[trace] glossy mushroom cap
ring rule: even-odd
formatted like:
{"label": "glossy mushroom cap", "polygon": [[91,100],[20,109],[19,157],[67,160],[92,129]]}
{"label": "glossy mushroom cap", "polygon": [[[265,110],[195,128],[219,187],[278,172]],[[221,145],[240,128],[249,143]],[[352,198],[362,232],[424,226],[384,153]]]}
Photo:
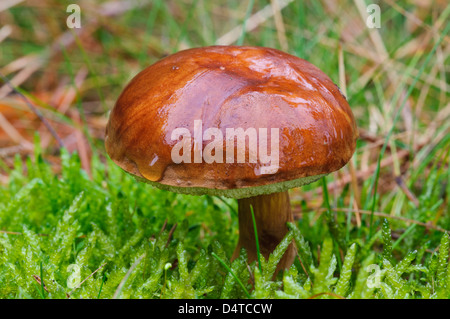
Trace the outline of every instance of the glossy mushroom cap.
{"label": "glossy mushroom cap", "polygon": [[[312,182],[329,173],[338,170],[349,161],[355,149],[357,131],[353,115],[346,99],[331,79],[315,66],[304,60],[275,49],[259,47],[227,46],[212,46],[185,50],[169,56],[150,66],[138,74],[123,91],[110,115],[106,131],[106,149],[111,159],[127,172],[160,188],[182,193],[219,195],[240,198],[278,192]],[[261,174],[263,164],[258,160],[255,164],[249,161],[249,143],[246,144],[245,163],[230,163],[225,160],[227,128],[257,129],[266,128],[269,154],[272,128],[279,128],[279,163],[277,173]],[[223,135],[224,163],[207,163],[203,160],[199,163],[174,163],[170,153],[179,140],[172,140],[172,132],[177,128],[187,128],[194,139],[194,123],[201,120],[203,133],[207,128],[219,128]],[[203,140],[203,148],[212,140]],[[261,145],[258,138],[258,150]]]}

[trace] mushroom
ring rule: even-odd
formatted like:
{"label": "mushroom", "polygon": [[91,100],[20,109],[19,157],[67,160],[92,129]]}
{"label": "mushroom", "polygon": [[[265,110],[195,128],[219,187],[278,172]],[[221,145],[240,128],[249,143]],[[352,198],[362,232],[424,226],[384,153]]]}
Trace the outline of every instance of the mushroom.
{"label": "mushroom", "polygon": [[[237,258],[242,247],[247,250],[250,263],[258,258],[251,209],[254,213],[260,250],[266,260],[288,231],[286,223],[293,220],[288,190],[313,182],[345,165],[354,153],[357,135],[355,120],[345,97],[329,77],[309,62],[275,49],[260,47],[238,46],[212,46],[185,50],[166,57],[143,70],[125,87],[110,114],[106,130],[105,146],[110,158],[123,169],[137,178],[161,189],[184,194],[199,195],[208,194],[238,199],[239,229],[239,240],[232,258]],[[295,243],[291,243],[278,265],[277,271],[291,266],[296,255]]]}

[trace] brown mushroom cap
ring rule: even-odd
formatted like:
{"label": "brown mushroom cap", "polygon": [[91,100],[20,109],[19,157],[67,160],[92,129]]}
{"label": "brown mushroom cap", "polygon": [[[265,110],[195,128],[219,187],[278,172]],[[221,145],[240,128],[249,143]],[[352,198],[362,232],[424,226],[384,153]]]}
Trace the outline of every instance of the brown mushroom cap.
{"label": "brown mushroom cap", "polygon": [[[148,67],[137,75],[123,91],[110,115],[106,131],[106,150],[113,161],[126,171],[155,186],[177,192],[192,194],[209,194],[240,198],[278,192],[312,182],[329,173],[338,170],[349,161],[355,149],[357,131],[353,115],[345,98],[331,79],[315,66],[302,59],[274,49],[259,47],[227,46],[213,46],[186,50],[169,56]],[[271,128],[279,128],[279,168],[275,174],[260,174],[261,162],[250,163],[247,143],[245,163],[205,163],[173,163],[171,156],[172,147],[179,141],[170,139],[175,128],[187,128],[194,138],[194,120],[202,120],[203,129],[216,128],[222,130],[224,157],[226,128],[257,128],[268,128],[267,138],[269,147]],[[211,141],[202,141],[204,147]]]}

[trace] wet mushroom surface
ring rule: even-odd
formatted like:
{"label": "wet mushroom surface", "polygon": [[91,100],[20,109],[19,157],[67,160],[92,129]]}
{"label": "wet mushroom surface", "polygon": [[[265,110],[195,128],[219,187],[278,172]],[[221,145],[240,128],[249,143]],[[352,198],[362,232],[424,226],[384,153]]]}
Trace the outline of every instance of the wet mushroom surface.
{"label": "wet mushroom surface", "polygon": [[[247,249],[249,262],[257,259],[256,241],[251,213],[253,208],[261,254],[267,259],[288,231],[286,223],[293,220],[288,190],[313,182],[345,165],[353,155],[356,145],[357,131],[354,117],[345,97],[329,77],[309,62],[275,49],[260,47],[232,46],[211,46],[180,51],[163,59],[148,67],[133,78],[120,95],[110,115],[106,131],[105,149],[115,163],[138,179],[161,189],[184,194],[224,196],[237,199],[239,210],[239,239],[233,258],[238,256],[241,248]],[[278,266],[278,270],[290,267],[296,254],[295,246],[292,242]]]}

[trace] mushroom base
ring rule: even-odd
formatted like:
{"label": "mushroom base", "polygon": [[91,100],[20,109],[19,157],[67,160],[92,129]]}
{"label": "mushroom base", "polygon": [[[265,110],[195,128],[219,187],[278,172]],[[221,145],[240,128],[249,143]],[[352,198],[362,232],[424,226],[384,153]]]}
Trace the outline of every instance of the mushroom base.
{"label": "mushroom base", "polygon": [[[267,261],[269,256],[274,250],[288,232],[287,222],[293,222],[293,216],[291,211],[289,195],[287,191],[284,192],[276,193],[245,198],[238,200],[239,222],[239,241],[231,259],[233,260],[238,257],[241,249],[246,248],[248,255],[248,261],[251,262],[257,260],[257,254],[256,243],[250,205],[253,207],[259,244],[260,252]],[[292,265],[297,254],[295,244],[291,243],[279,263],[276,270],[275,275],[282,269],[287,269]]]}

